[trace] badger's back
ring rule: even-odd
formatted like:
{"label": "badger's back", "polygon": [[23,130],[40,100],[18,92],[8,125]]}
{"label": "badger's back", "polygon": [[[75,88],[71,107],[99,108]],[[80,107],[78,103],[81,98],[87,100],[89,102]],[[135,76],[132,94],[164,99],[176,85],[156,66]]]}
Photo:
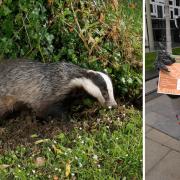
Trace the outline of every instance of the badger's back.
{"label": "badger's back", "polygon": [[[18,102],[22,102],[29,105],[34,109],[43,109],[47,106],[56,101],[63,99],[68,92],[68,85],[70,78],[70,69],[74,68],[78,69],[78,67],[64,62],[60,63],[44,64],[39,62],[35,62],[24,60],[20,60],[12,61],[8,60],[7,62],[0,63],[0,97],[1,99],[0,106],[6,106],[11,109],[14,104]],[[72,70],[75,72],[75,69]]]}

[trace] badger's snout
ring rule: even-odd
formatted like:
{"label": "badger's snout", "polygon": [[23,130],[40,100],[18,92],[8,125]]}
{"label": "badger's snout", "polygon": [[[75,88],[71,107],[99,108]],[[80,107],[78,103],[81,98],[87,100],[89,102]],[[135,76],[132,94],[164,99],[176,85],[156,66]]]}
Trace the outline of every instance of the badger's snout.
{"label": "badger's snout", "polygon": [[117,106],[117,102],[115,101],[111,101],[113,102],[108,102],[104,104],[109,108],[116,108]]}

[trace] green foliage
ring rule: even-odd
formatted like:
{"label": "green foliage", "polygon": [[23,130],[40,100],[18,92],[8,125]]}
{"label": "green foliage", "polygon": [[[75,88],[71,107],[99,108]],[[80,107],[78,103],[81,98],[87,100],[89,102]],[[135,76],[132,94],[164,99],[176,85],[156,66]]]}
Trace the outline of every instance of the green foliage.
{"label": "green foliage", "polygon": [[[30,136],[35,139],[35,144],[30,147],[26,147],[22,146],[18,147],[14,151],[10,151],[0,156],[0,175],[1,179],[56,179],[52,177],[59,177],[59,179],[138,179],[142,179],[142,119],[140,112],[132,108],[127,110],[124,108],[122,116],[119,115],[117,110],[112,110],[108,111],[102,110],[101,117],[96,121],[95,119],[91,125],[89,119],[84,119],[82,123],[75,122],[75,128],[68,132],[62,132],[52,140],[48,139],[37,141],[38,135]],[[41,166],[38,166],[36,159],[40,156],[44,161]],[[69,165],[71,171],[68,171],[67,165]]]}
{"label": "green foliage", "polygon": [[86,67],[101,71],[107,71],[112,77],[115,84],[117,94],[121,96],[126,96],[130,98],[135,98],[141,94],[142,80],[142,68],[141,64],[142,58],[142,1],[102,1],[97,0],[93,1],[78,0],[76,1],[67,0],[63,1],[57,0],[39,1],[31,0],[4,0],[0,7],[0,59],[5,58],[24,58],[37,59],[43,62],[50,62],[59,61],[63,59],[70,61],[83,67]]}
{"label": "green foliage", "polygon": [[180,55],[180,48],[173,48],[172,50],[172,54],[175,55]]}
{"label": "green foliage", "polygon": [[152,71],[156,68],[154,68],[154,64],[157,54],[156,52],[149,52],[151,53],[146,53],[145,56],[145,67],[146,71]]}

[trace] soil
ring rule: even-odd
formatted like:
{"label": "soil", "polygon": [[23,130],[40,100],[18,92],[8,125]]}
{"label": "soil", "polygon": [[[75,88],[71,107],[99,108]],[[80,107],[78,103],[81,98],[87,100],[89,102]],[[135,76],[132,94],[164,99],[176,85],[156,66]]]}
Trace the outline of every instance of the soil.
{"label": "soil", "polygon": [[[0,120],[0,154],[2,154],[7,151],[10,150],[14,150],[17,146],[21,145],[30,146],[34,145],[34,142],[40,139],[53,138],[61,132],[66,133],[71,132],[74,128],[75,127],[80,126],[85,123],[83,122],[85,121],[81,119],[88,119],[88,125],[86,125],[86,129],[90,131],[91,127],[93,127],[93,121],[97,119],[99,115],[100,106],[94,105],[93,107],[89,108],[84,108],[80,110],[80,112],[76,110],[73,114],[72,119],[76,119],[76,123],[71,120],[66,120],[51,118],[45,121],[36,119],[33,115],[29,110],[25,110],[17,113],[13,113],[9,116]],[[118,117],[122,116],[121,118],[123,119],[122,115],[124,110],[123,110],[122,106],[118,106],[117,111],[117,113]],[[36,138],[32,138],[32,134],[37,136]]]}
{"label": "soil", "polygon": [[[73,123],[69,121],[65,121],[58,119],[53,119],[46,121],[41,121],[34,118],[33,117],[29,112],[21,112],[21,114],[17,116],[12,118],[8,118],[4,119],[0,126],[0,154],[4,152],[5,151],[15,149],[18,145],[22,145],[29,146],[39,139],[46,138],[52,138],[59,133],[63,131],[63,132],[70,131],[73,127]],[[38,138],[32,138],[32,135],[37,135]]]}

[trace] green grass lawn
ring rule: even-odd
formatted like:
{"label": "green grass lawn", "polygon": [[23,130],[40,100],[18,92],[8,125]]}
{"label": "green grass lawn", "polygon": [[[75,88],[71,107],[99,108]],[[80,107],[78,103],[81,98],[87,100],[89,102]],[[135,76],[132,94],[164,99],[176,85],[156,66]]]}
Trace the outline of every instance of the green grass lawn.
{"label": "green grass lawn", "polygon": [[157,53],[155,52],[149,52],[151,53],[146,53],[145,56],[145,70],[148,71],[153,71],[154,69],[154,64]]}
{"label": "green grass lawn", "polygon": [[41,137],[40,139],[37,134],[33,134],[31,137],[34,141],[30,147],[22,146],[18,146],[15,150],[10,150],[0,155],[0,180],[15,179],[21,180],[32,179],[100,179],[124,179],[134,179],[132,180],[142,179],[142,119],[141,112],[131,107],[120,106],[115,110],[100,110],[96,118],[88,116],[84,116],[82,120],[79,121],[75,120],[72,121],[73,127],[70,131],[61,132],[53,138],[45,139]]}

